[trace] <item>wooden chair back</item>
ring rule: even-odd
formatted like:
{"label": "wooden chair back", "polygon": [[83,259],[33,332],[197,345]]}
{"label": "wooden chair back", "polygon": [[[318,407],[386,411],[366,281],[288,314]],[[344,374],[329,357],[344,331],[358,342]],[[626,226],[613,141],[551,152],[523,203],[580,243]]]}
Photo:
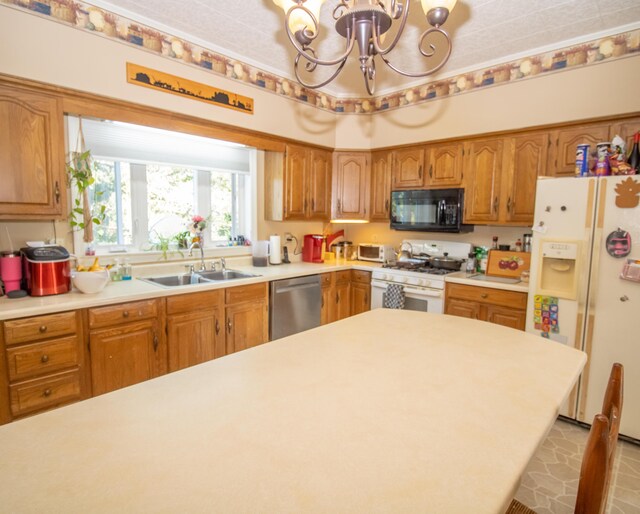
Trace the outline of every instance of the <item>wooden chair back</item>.
{"label": "wooden chair back", "polygon": [[623,399],[623,366],[616,362],[612,368],[603,404],[602,414],[597,414],[594,418],[583,457],[575,509],[575,514],[601,514],[605,511],[617,443]]}

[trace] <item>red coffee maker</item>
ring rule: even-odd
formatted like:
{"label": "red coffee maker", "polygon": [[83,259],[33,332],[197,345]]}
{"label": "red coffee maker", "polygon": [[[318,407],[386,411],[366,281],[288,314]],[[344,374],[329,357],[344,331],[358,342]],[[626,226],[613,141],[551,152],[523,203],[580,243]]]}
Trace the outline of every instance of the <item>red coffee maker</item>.
{"label": "red coffee maker", "polygon": [[303,262],[319,263],[323,263],[323,253],[322,255],[323,248],[324,236],[316,234],[308,234],[304,236],[302,255]]}

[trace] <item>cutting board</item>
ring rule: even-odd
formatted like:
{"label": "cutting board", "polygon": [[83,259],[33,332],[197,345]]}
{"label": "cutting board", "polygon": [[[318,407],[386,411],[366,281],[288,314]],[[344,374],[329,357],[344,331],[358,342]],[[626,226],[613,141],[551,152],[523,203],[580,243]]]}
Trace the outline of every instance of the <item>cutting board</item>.
{"label": "cutting board", "polygon": [[531,253],[526,252],[506,251],[494,250],[489,251],[486,273],[487,276],[507,277],[514,278],[519,278],[523,271],[528,271],[530,268]]}

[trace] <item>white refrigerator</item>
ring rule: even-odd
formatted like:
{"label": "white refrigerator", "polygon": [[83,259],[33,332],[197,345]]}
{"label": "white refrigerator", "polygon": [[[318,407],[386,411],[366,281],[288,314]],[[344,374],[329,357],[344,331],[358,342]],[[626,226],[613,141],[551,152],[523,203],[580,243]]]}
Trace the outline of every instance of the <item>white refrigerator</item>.
{"label": "white refrigerator", "polygon": [[640,175],[593,178],[540,178],[537,183],[529,293],[526,330],[584,351],[588,354],[588,362],[578,384],[565,403],[560,414],[588,423],[599,413],[612,364],[619,361],[624,367],[624,399],[620,433],[640,440],[640,281],[640,266],[632,261],[640,260]]}

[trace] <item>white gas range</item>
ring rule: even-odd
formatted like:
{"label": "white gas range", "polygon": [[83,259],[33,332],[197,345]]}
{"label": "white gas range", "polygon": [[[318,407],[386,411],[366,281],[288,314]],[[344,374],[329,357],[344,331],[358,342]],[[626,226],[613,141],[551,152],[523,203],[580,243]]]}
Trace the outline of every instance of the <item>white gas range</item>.
{"label": "white gas range", "polygon": [[[427,263],[410,269],[395,266],[379,268],[372,272],[372,290],[371,309],[384,306],[384,295],[389,284],[401,284],[404,290],[405,298],[405,309],[437,313],[444,313],[444,298],[445,276],[453,271],[432,268]],[[473,247],[470,243],[451,242],[427,240],[403,240],[403,249],[410,249],[413,257],[426,256],[442,256],[446,253],[449,257],[466,260]]]}

